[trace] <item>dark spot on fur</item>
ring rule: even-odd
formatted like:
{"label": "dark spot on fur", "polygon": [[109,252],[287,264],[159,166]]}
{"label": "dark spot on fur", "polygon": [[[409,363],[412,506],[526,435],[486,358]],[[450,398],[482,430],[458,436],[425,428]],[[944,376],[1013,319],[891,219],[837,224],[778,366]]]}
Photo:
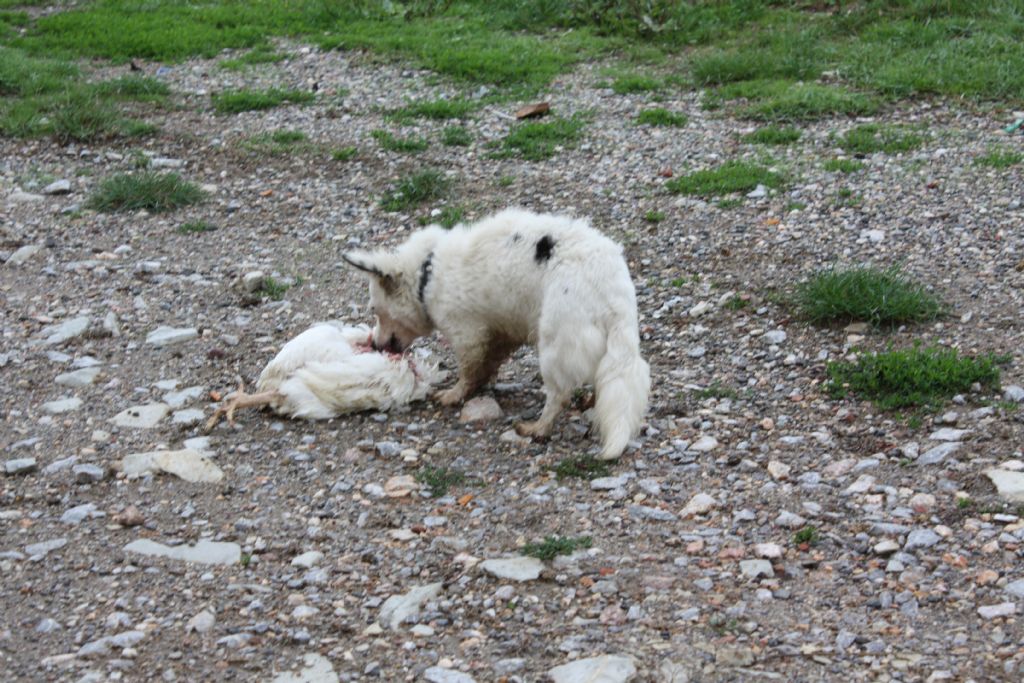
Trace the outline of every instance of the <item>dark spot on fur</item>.
{"label": "dark spot on fur", "polygon": [[537,242],[535,254],[535,259],[538,264],[542,264],[550,259],[556,242],[550,235],[545,235]]}
{"label": "dark spot on fur", "polygon": [[518,233],[514,233],[511,239],[513,243],[517,243],[521,241],[522,239],[522,235]]}

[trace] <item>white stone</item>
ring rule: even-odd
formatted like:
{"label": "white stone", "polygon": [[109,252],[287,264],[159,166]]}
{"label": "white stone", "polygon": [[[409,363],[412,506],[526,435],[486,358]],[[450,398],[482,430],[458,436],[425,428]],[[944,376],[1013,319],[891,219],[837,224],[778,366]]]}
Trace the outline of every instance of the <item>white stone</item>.
{"label": "white stone", "polygon": [[170,412],[170,408],[164,403],[152,403],[144,405],[133,406],[110,418],[110,422],[120,427],[139,429],[152,429]]}
{"label": "white stone", "polygon": [[770,562],[765,559],[756,559],[752,560],[741,560],[739,564],[741,573],[748,578],[755,579],[761,576],[770,578],[774,577],[774,571]]}
{"label": "white stone", "polygon": [[150,166],[155,169],[162,168],[168,168],[175,169],[183,167],[185,163],[184,160],[174,158],[160,157],[153,157],[150,161]]}
{"label": "white stone", "polygon": [[70,193],[72,188],[70,180],[66,179],[59,179],[49,184],[42,189],[43,194],[48,195],[61,195]]}
{"label": "white stone", "polygon": [[425,680],[431,683],[475,683],[475,679],[469,675],[459,671],[438,666],[433,666],[425,670],[423,675]]}
{"label": "white stone", "polygon": [[464,405],[459,418],[460,422],[466,424],[486,423],[494,421],[501,418],[503,414],[501,407],[492,397],[486,396],[480,396],[470,400]]}
{"label": "white stone", "polygon": [[785,342],[787,335],[785,331],[781,330],[774,330],[763,333],[762,338],[770,344],[777,345]]}
{"label": "white stone", "polygon": [[87,503],[67,509],[63,514],[61,518],[61,522],[67,524],[78,524],[90,517],[98,516],[96,504],[91,503]]}
{"label": "white stone", "polygon": [[874,476],[865,474],[860,476],[856,481],[851,484],[844,490],[847,495],[853,495],[865,493],[871,489],[876,482],[876,478]]}
{"label": "white stone", "polygon": [[1020,579],[1009,583],[1003,589],[1008,593],[1019,598],[1024,598],[1024,579]]}
{"label": "white stone", "polygon": [[182,545],[172,547],[146,539],[139,539],[125,546],[125,551],[151,556],[155,556],[201,564],[220,564],[227,565],[238,564],[241,559],[241,548],[237,543],[219,542],[201,540],[193,546]]}
{"label": "white stone", "polygon": [[685,507],[681,510],[680,515],[684,518],[700,515],[704,515],[714,508],[717,504],[716,500],[711,496],[705,493],[698,493],[692,497]]}
{"label": "white stone", "polygon": [[381,626],[395,630],[405,619],[418,615],[422,604],[437,597],[441,591],[443,583],[438,582],[414,588],[404,594],[390,596],[381,606],[378,621]]}
{"label": "white stone", "polygon": [[554,683],[625,683],[633,678],[637,672],[633,658],[614,655],[602,655],[595,657],[581,659],[550,669],[548,675]]}
{"label": "white stone", "polygon": [[967,429],[958,429],[945,427],[937,430],[930,434],[928,438],[933,441],[944,441],[948,442],[961,441],[966,434],[970,433],[971,430]]}
{"label": "white stone", "polygon": [[298,621],[304,620],[316,615],[321,611],[317,608],[309,605],[297,605],[291,613],[291,618]]}
{"label": "white stone", "polygon": [[43,245],[35,244],[29,244],[21,247],[12,253],[6,260],[6,265],[13,266],[21,265],[30,259],[30,258],[43,249]]}
{"label": "white stone", "polygon": [[172,415],[171,422],[176,425],[189,426],[202,422],[205,416],[204,412],[199,409],[185,409],[176,411]]}
{"label": "white stone", "polygon": [[543,562],[537,558],[526,556],[516,556],[518,557],[486,560],[480,564],[480,568],[491,575],[501,579],[513,580],[521,582],[537,579],[544,567]]}
{"label": "white stone", "polygon": [[292,559],[291,565],[309,569],[318,564],[324,557],[324,553],[317,551],[308,551],[301,554]]}
{"label": "white stone", "polygon": [[198,613],[187,622],[186,627],[186,633],[192,632],[201,633],[205,633],[211,630],[215,624],[216,619],[214,614],[208,610],[204,609]]}
{"label": "white stone", "polygon": [[1009,502],[1016,503],[1024,503],[1024,472],[1006,470],[997,468],[985,471],[986,475],[996,487],[1000,497]]}
{"label": "white stone", "polygon": [[50,326],[44,329],[42,333],[45,337],[43,344],[48,345],[57,345],[82,335],[87,331],[90,325],[90,318],[87,316],[80,316],[75,318],[67,320],[57,325]]}
{"label": "white stone", "polygon": [[890,555],[898,551],[900,547],[898,543],[890,539],[886,539],[877,543],[873,548],[874,553],[881,556],[885,556]]}
{"label": "white stone", "polygon": [[688,315],[695,318],[702,316],[713,308],[712,304],[703,300],[688,310]]}
{"label": "white stone", "polygon": [[67,543],[67,538],[58,538],[47,541],[31,544],[25,547],[25,552],[29,557],[38,556],[44,556],[50,552],[64,547]]}
{"label": "white stone", "polygon": [[92,366],[58,375],[55,380],[56,384],[74,388],[79,388],[91,385],[102,370],[100,366]]}
{"label": "white stone", "polygon": [[687,450],[701,452],[709,452],[714,449],[719,445],[718,441],[712,436],[702,436],[692,443]]}
{"label": "white stone", "polygon": [[388,479],[384,484],[383,489],[386,496],[392,498],[399,498],[408,496],[421,487],[412,475],[398,475]]}
{"label": "white stone", "polygon": [[146,343],[158,348],[188,341],[198,337],[198,331],[194,328],[174,328],[167,326],[161,326],[149,333],[146,339]]}
{"label": "white stone", "polygon": [[207,457],[199,452],[188,448],[175,451],[158,451],[130,454],[122,460],[121,467],[125,475],[134,476],[150,473],[166,472],[189,482],[217,483],[225,477],[223,471]]}
{"label": "white stone", "polygon": [[329,659],[317,653],[306,653],[303,658],[303,668],[294,673],[288,672],[279,673],[272,679],[270,683],[339,683],[339,678]]}
{"label": "white stone", "polygon": [[188,403],[197,399],[203,395],[204,391],[204,387],[196,385],[177,391],[168,392],[163,397],[163,402],[173,409],[177,409],[182,407]]}
{"label": "white stone", "polygon": [[82,399],[75,397],[70,397],[44,403],[40,407],[43,411],[50,414],[60,414],[77,410],[83,403]]}
{"label": "white stone", "polygon": [[1024,388],[1017,385],[1011,385],[1004,388],[1004,392],[1003,396],[1006,401],[1018,402],[1019,403],[1024,402]]}
{"label": "white stone", "polygon": [[759,543],[754,546],[754,554],[759,558],[777,559],[782,557],[782,548],[778,544],[772,543]]}
{"label": "white stone", "polygon": [[916,463],[920,465],[931,465],[941,463],[946,457],[955,452],[963,445],[959,442],[951,441],[936,446],[921,454]]}
{"label": "white stone", "polygon": [[983,618],[988,619],[992,619],[1011,616],[1015,614],[1016,610],[1015,603],[1011,602],[999,603],[1001,604],[981,606],[977,608],[978,614]]}
{"label": "white stone", "polygon": [[937,544],[942,539],[939,535],[930,529],[913,529],[907,536],[904,546],[905,551],[910,551],[919,548],[929,548]]}
{"label": "white stone", "polygon": [[590,485],[592,490],[612,490],[624,487],[632,477],[632,473],[624,473],[620,475],[612,477],[602,477],[591,480]]}
{"label": "white stone", "polygon": [[776,525],[786,528],[795,528],[804,526],[806,519],[800,515],[784,510],[776,517],[775,522]]}
{"label": "white stone", "polygon": [[18,458],[5,461],[4,466],[4,470],[7,475],[13,475],[26,474],[37,469],[37,460],[33,457],[27,457],[25,458]]}
{"label": "white stone", "polygon": [[28,203],[33,203],[41,201],[45,198],[42,195],[30,193],[21,190],[17,190],[8,195],[8,201],[15,204]]}
{"label": "white stone", "polygon": [[746,194],[746,198],[764,198],[767,194],[767,188],[762,184],[757,184],[754,190],[751,191]]}
{"label": "white stone", "polygon": [[788,479],[791,471],[791,467],[779,461],[771,460],[767,466],[767,470],[774,480],[784,480]]}

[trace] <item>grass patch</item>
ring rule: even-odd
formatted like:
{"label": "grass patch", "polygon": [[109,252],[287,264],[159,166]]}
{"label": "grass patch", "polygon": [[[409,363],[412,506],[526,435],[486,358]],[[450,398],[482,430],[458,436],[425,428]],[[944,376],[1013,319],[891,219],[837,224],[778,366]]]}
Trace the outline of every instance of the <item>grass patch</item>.
{"label": "grass patch", "polygon": [[1024,162],[1024,153],[995,149],[991,149],[984,155],[975,158],[974,163],[975,165],[988,167],[996,169],[1005,169]]}
{"label": "grass patch", "polygon": [[559,148],[572,148],[582,137],[585,123],[582,117],[575,116],[570,118],[558,118],[545,122],[527,122],[516,125],[499,144],[501,148],[493,155],[498,158],[518,157],[528,161],[538,161],[547,159],[553,156]]}
{"label": "grass patch", "polygon": [[437,498],[446,495],[451,487],[463,484],[466,480],[465,474],[457,469],[445,467],[437,467],[425,464],[415,475],[416,481],[426,486],[430,491],[432,497]]}
{"label": "grass patch", "polygon": [[570,555],[578,549],[586,549],[592,547],[592,536],[582,536],[573,538],[556,536],[546,536],[543,542],[526,544],[521,550],[523,554],[537,558],[544,561],[549,561],[560,555]]}
{"label": "grass patch", "polygon": [[276,156],[307,151],[312,148],[305,133],[301,131],[289,129],[281,129],[257,134],[242,141],[242,148],[261,154]]}
{"label": "grass patch", "polygon": [[814,545],[818,543],[820,539],[820,535],[818,529],[812,525],[807,525],[795,533],[793,537],[794,544],[799,545]]}
{"label": "grass patch", "polygon": [[429,143],[426,139],[419,137],[400,138],[387,131],[381,130],[375,130],[370,133],[377,142],[380,147],[385,150],[402,153],[418,153],[424,151],[429,147]]}
{"label": "grass patch", "polygon": [[729,161],[716,168],[699,171],[668,181],[665,186],[672,193],[709,197],[737,192],[748,192],[761,185],[775,189],[783,184],[783,177],[759,165],[741,161]]}
{"label": "grass patch", "polygon": [[801,138],[801,133],[798,129],[791,127],[782,127],[772,125],[760,128],[752,133],[743,136],[743,141],[751,143],[778,146],[785,146],[796,142]]}
{"label": "grass patch", "polygon": [[351,160],[359,153],[355,146],[345,146],[347,147],[338,148],[331,151],[330,155],[333,160],[343,162]]}
{"label": "grass patch", "polygon": [[197,186],[182,179],[179,175],[172,173],[161,174],[150,172],[144,172],[135,174],[118,174],[104,180],[86,204],[87,208],[105,212],[128,211],[144,209],[154,213],[170,211],[181,207],[198,203],[205,197],[205,193]]}
{"label": "grass patch", "polygon": [[957,350],[915,347],[911,349],[864,354],[854,362],[832,362],[827,365],[828,380],[825,387],[832,398],[843,398],[851,395],[872,401],[879,409],[888,410],[915,407],[933,408],[957,394],[970,392],[976,382],[986,389],[998,389],[1000,372],[996,364],[1003,359],[990,355],[975,357],[961,356]]}
{"label": "grass patch", "polygon": [[256,288],[255,293],[275,301],[279,301],[283,299],[286,292],[291,286],[290,284],[276,279],[271,276],[266,276],[260,282],[258,288]]}
{"label": "grass patch", "polygon": [[853,173],[862,170],[865,165],[861,162],[850,159],[835,158],[827,160],[823,165],[824,170],[832,172]]}
{"label": "grass patch", "polygon": [[912,151],[920,147],[925,142],[923,137],[899,127],[874,124],[865,124],[854,128],[846,132],[839,140],[839,144],[846,152],[856,154],[871,154],[877,152],[883,152],[889,154]]}
{"label": "grass patch", "polygon": [[666,216],[664,212],[653,210],[648,210],[644,215],[644,220],[649,223],[656,224],[662,222]]}
{"label": "grass patch", "polygon": [[653,77],[636,74],[630,74],[618,77],[611,83],[611,88],[615,93],[620,95],[646,93],[659,91],[664,85],[663,80]]}
{"label": "grass patch", "polygon": [[735,107],[737,115],[754,120],[775,121],[808,121],[836,115],[858,116],[872,114],[878,111],[879,103],[876,98],[834,86],[769,79],[744,81],[727,84],[705,94],[703,104],[706,109],[717,109],[729,100],[745,100],[747,105]]}
{"label": "grass patch", "polygon": [[516,179],[514,175],[503,175],[498,178],[497,183],[499,187],[507,188],[514,184]]}
{"label": "grass patch", "polygon": [[237,58],[223,60],[218,63],[219,67],[226,70],[239,71],[251,66],[280,62],[288,58],[288,54],[278,52],[267,46],[261,46],[248,51]]}
{"label": "grass patch", "polygon": [[747,307],[750,303],[749,299],[742,297],[738,295],[734,295],[724,303],[724,308],[733,311],[738,311]]}
{"label": "grass patch", "polygon": [[936,297],[897,268],[879,269],[872,266],[848,269],[832,269],[819,272],[796,288],[795,303],[802,316],[816,324],[829,324],[855,322],[866,322],[877,327],[932,320],[942,315],[942,305]]}
{"label": "grass patch", "polygon": [[448,120],[453,119],[463,119],[480,107],[477,103],[463,99],[441,99],[430,101],[411,102],[404,107],[392,110],[386,114],[387,118],[400,122],[415,119]]}
{"label": "grass patch", "polygon": [[731,399],[735,400],[739,397],[739,393],[733,388],[723,386],[719,381],[715,381],[703,389],[696,391],[695,394],[698,399],[703,400],[711,398],[720,399]]}
{"label": "grass patch", "polygon": [[215,231],[218,228],[213,224],[204,220],[198,220],[194,221],[186,222],[178,226],[177,231],[182,234],[198,234]]}
{"label": "grass patch", "polygon": [[683,127],[687,125],[688,121],[688,117],[684,114],[672,112],[663,108],[652,108],[640,112],[635,120],[638,125],[646,125],[666,127]]}
{"label": "grass patch", "polygon": [[229,114],[270,109],[286,103],[295,104],[301,104],[313,101],[316,97],[313,93],[295,90],[285,90],[274,88],[263,90],[256,90],[246,89],[230,90],[212,95],[211,98],[215,111],[222,114]]}
{"label": "grass patch", "polygon": [[432,221],[440,225],[446,229],[450,229],[464,220],[464,211],[462,207],[454,206],[445,206],[437,216],[433,217]]}
{"label": "grass patch", "polygon": [[550,468],[559,480],[569,478],[578,478],[586,480],[591,480],[611,475],[608,462],[586,455],[582,456],[572,456],[562,460]]}
{"label": "grass patch", "polygon": [[388,211],[399,211],[416,206],[425,202],[442,199],[447,196],[451,183],[441,172],[430,169],[426,169],[400,179],[386,195],[381,199],[381,207]]}
{"label": "grass patch", "polygon": [[140,101],[161,101],[170,95],[170,88],[166,83],[155,78],[136,76],[126,76],[98,83],[93,87],[96,94],[106,97]]}
{"label": "grass patch", "polygon": [[446,126],[441,133],[441,142],[446,146],[468,146],[472,144],[472,136],[466,128],[461,126]]}

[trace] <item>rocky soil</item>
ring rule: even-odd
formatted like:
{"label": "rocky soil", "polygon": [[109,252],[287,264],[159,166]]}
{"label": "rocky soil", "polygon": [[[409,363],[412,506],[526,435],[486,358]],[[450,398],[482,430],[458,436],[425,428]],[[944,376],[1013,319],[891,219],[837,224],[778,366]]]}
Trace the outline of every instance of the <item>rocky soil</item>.
{"label": "rocky soil", "polygon": [[[682,130],[632,124],[651,96],[613,94],[594,65],[559,79],[546,95],[556,113],[591,112],[583,143],[544,162],[491,159],[485,144],[507,133],[516,104],[484,107],[465,123],[476,141],[467,149],[438,143],[442,122],[390,123],[382,113],[411,99],[435,99],[458,91],[428,74],[373,62],[362,55],[291,46],[290,60],[237,74],[199,60],[159,70],[174,92],[173,106],[145,112],[163,131],[144,142],[62,146],[50,141],[0,140],[0,384],[0,660],[5,680],[530,681],[964,681],[1019,680],[1024,670],[1024,521],[1021,514],[1023,380],[1024,168],[994,170],[972,163],[993,145],[1022,150],[1024,138],[1000,133],[1014,113],[921,101],[892,109],[879,120],[919,125],[928,140],[918,152],[865,157],[865,170],[851,175],[823,171],[821,163],[842,153],[833,137],[856,123],[840,118],[807,125],[798,145],[769,151],[793,180],[785,191],[757,192],[734,207],[667,194],[663,176],[770,153],[739,140],[753,124],[700,107],[700,92],[667,93],[658,105],[690,116]],[[218,393],[253,380],[278,347],[317,319],[368,322],[363,282],[340,263],[344,248],[395,244],[443,201],[410,213],[385,213],[378,199],[398,176],[426,166],[445,168],[470,219],[511,204],[582,215],[624,244],[639,296],[644,348],[655,378],[649,420],[634,447],[600,480],[557,479],[550,466],[597,448],[579,407],[565,414],[548,444],[523,442],[509,428],[542,406],[535,354],[523,349],[486,391],[502,408],[496,420],[462,423],[458,411],[420,403],[405,411],[309,423],[250,412],[204,436],[200,428]],[[920,425],[860,402],[831,401],[820,389],[825,365],[857,348],[881,349],[918,342],[1010,355],[1000,394],[962,396]],[[946,300],[951,314],[939,323],[888,332],[815,328],[795,318],[778,293],[819,267],[859,263],[901,264]],[[170,214],[98,214],[81,207],[102,178],[147,161],[207,187],[208,201]],[[318,103],[233,116],[214,115],[208,93],[239,85],[313,87]],[[304,130],[316,147],[360,149],[351,161],[334,161],[320,148],[279,157],[246,150],[245,136],[281,128]],[[520,547],[552,535],[593,537],[592,547],[545,562],[521,558]],[[380,150],[369,133],[377,127],[431,138],[431,149],[415,157]],[[437,499],[409,478],[426,465],[458,468],[468,478]],[[255,270],[292,285],[279,301],[247,295],[236,283]],[[179,225],[202,218],[218,230],[184,235]]]}

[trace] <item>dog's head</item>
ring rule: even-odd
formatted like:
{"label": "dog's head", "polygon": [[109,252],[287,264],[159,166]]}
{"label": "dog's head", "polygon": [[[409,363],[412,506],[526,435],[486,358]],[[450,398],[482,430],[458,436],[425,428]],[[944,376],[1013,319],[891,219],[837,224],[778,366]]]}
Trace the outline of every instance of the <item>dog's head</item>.
{"label": "dog's head", "polygon": [[402,352],[417,338],[430,333],[435,328],[419,295],[419,287],[423,264],[444,232],[440,227],[430,227],[413,234],[408,240],[394,251],[352,251],[342,255],[345,261],[368,277],[369,281],[371,309],[376,316],[376,324],[373,331],[372,344],[375,349],[391,352]]}

